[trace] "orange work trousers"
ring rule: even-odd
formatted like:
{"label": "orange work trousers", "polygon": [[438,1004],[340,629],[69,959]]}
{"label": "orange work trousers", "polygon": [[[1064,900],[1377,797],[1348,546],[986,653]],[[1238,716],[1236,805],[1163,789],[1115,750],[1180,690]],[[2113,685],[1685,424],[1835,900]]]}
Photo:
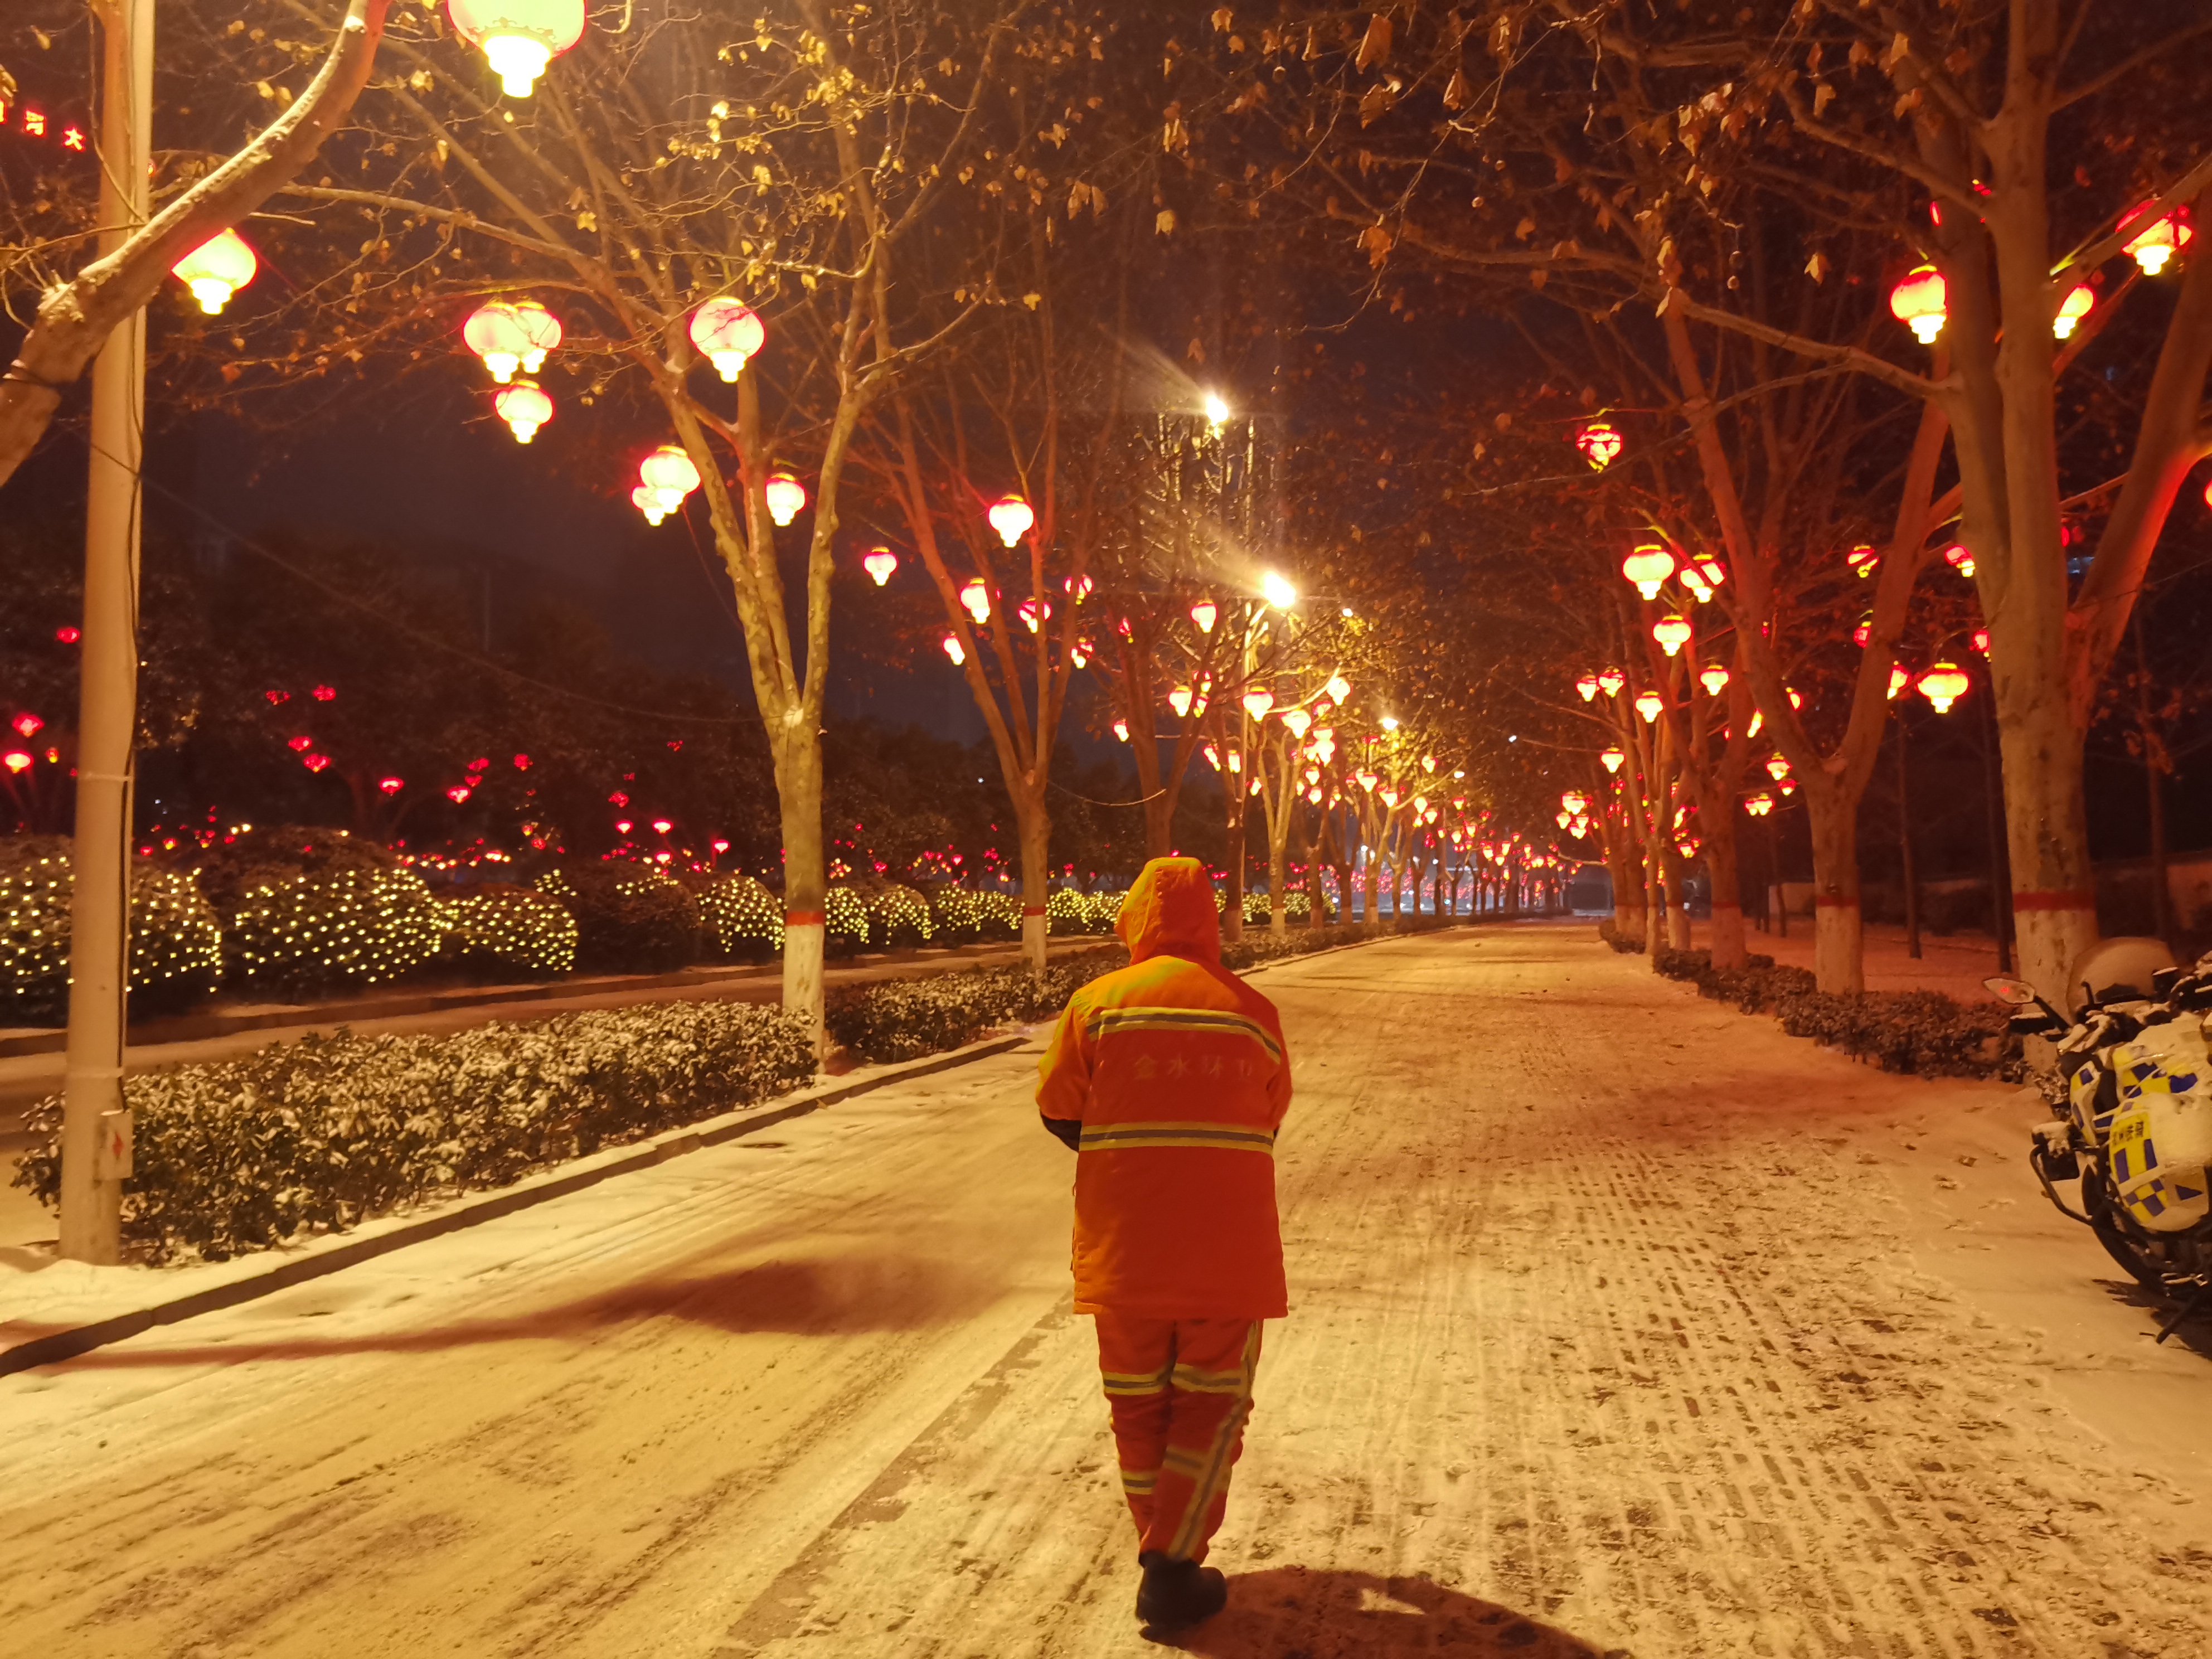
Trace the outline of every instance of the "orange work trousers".
{"label": "orange work trousers", "polygon": [[1096,1316],[1104,1390],[1109,1401],[1122,1486],[1139,1535],[1139,1550],[1200,1562],[1225,1513],[1231,1468],[1241,1454],[1243,1431],[1252,1407],[1254,1379],[1261,1348],[1261,1326],[1259,1321],[1155,1319],[1101,1312]]}

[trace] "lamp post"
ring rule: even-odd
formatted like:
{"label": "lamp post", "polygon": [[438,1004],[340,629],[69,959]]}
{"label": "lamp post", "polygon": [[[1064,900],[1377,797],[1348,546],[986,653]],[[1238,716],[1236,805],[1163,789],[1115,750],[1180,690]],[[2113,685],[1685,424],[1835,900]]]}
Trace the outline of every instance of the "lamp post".
{"label": "lamp post", "polygon": [[[121,1182],[130,1173],[131,1125],[122,1086],[129,952],[129,890],[138,643],[133,622],[137,610],[146,324],[143,307],[118,325],[97,357],[93,374],[71,921],[70,973],[64,1078],[59,1243],[64,1257],[99,1264],[118,1261]],[[100,11],[104,33],[98,246],[102,258],[114,254],[149,214],[154,0],[114,0]]]}

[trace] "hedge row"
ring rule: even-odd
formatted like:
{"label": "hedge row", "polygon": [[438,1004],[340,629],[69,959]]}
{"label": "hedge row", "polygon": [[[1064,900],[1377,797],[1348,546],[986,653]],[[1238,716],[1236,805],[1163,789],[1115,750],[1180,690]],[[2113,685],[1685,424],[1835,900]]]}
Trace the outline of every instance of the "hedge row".
{"label": "hedge row", "polygon": [[1701,995],[1731,1004],[1745,1013],[1772,1012],[1790,1036],[1812,1038],[1891,1072],[1916,1075],[1988,1078],[2018,1082],[2027,1075],[2020,1040],[2008,1032],[2008,1008],[1995,1002],[1964,1006],[1941,992],[1915,991],[1842,994],[1820,993],[1812,971],[1778,964],[1770,957],[1752,954],[1742,969],[1714,969],[1710,951],[1661,951],[1652,964],[1660,975],[1695,983]]}
{"label": "hedge row", "polygon": [[[807,1083],[816,1066],[805,1023],[758,1005],[702,1001],[641,1005],[432,1035],[364,1036],[349,1031],[270,1046],[242,1058],[132,1076],[125,1086],[135,1123],[134,1171],[124,1191],[124,1237],[141,1258],[157,1262],[190,1255],[212,1261],[333,1230],[432,1197],[507,1185],[535,1170],[752,1103]],[[1066,953],[1036,976],[1018,967],[969,969],[839,991],[829,1000],[829,1032],[856,1058],[874,1063],[908,1060],[968,1044],[994,1026],[1054,1018],[1078,987],[1127,959],[1117,945]],[[15,1180],[51,1208],[58,1196],[60,1098],[50,1097],[30,1111],[27,1126],[46,1141],[23,1158]],[[1224,949],[1232,969],[1370,937],[1356,927],[1255,936]],[[1445,924],[1409,921],[1385,931],[1407,932]]]}
{"label": "hedge row", "polygon": [[[124,1236],[148,1261],[189,1254],[216,1261],[307,1233],[334,1231],[432,1195],[507,1185],[532,1170],[757,1102],[806,1083],[816,1069],[806,1024],[778,1010],[740,1003],[678,1002],[574,1013],[526,1024],[497,1024],[441,1035],[362,1036],[347,1031],[271,1046],[244,1058],[134,1076],[126,1086],[134,1120],[134,1174],[125,1185]],[[57,1142],[25,1155],[15,1181],[52,1207],[60,1176]],[[52,1138],[59,1128],[60,1100],[51,1097],[32,1110],[28,1127]]]}

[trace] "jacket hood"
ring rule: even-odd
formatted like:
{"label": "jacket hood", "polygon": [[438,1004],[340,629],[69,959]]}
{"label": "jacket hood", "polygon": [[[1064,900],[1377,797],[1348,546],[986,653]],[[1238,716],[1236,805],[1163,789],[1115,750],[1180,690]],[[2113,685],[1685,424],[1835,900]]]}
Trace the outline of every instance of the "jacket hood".
{"label": "jacket hood", "polygon": [[1202,866],[1196,860],[1177,858],[1152,860],[1145,866],[1130,889],[1116,923],[1116,932],[1128,948],[1133,963],[1162,954],[1184,956],[1206,963],[1220,961],[1219,920],[1212,886]]}

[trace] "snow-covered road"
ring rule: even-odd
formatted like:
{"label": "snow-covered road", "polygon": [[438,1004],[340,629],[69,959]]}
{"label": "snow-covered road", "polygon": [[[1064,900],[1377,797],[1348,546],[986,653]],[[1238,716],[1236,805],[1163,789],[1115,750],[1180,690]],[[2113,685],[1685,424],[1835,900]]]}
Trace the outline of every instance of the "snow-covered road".
{"label": "snow-covered road", "polygon": [[[1270,1332],[1251,1438],[1216,1559],[1233,1574],[1231,1609],[1188,1644],[1225,1659],[1451,1654],[2179,1659],[2212,1652],[2212,1559],[2203,1518],[2212,1360],[2178,1345],[2157,1351],[2091,1243],[2041,1204],[2015,1154],[2029,1112],[2004,1088],[1881,1077],[1662,981],[1573,929],[1526,927],[1382,944],[1281,968],[1259,981],[1283,1006],[1300,1091],[1279,1154],[1294,1312]],[[268,1299],[0,1383],[0,1653],[10,1659],[422,1656],[1093,1656],[1135,1653],[1130,1535],[1115,1489],[1088,1326],[1065,1306],[1068,1154],[1036,1127],[1024,1054],[911,1082]]]}

